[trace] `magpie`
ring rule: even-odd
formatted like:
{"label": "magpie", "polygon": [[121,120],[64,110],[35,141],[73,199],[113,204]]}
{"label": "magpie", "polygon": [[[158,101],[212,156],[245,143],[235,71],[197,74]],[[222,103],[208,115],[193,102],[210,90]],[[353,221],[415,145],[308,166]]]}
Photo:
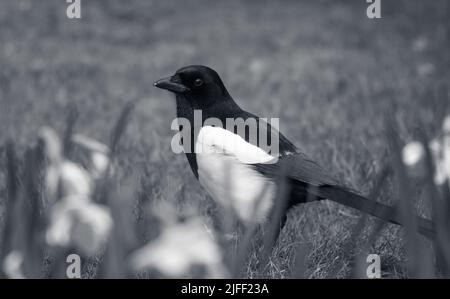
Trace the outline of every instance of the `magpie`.
{"label": "magpie", "polygon": [[[307,156],[273,126],[264,120],[240,108],[231,96],[217,72],[209,67],[200,65],[190,65],[177,70],[175,74],[154,83],[156,87],[175,93],[177,118],[188,120],[192,125],[195,121],[195,111],[201,111],[200,129],[189,126],[188,136],[192,142],[182,145],[189,164],[195,176],[215,201],[232,209],[242,222],[262,224],[268,220],[276,205],[274,201],[278,199],[276,185],[281,171],[286,178],[289,189],[286,206],[282,213],[280,229],[284,226],[287,218],[286,213],[293,206],[315,200],[327,199],[361,211],[395,224],[402,225],[402,218],[396,209],[365,197],[342,185],[322,167]],[[207,119],[217,119],[224,125],[228,119],[254,120],[257,124],[258,138],[251,138],[248,131],[238,135],[235,127],[208,125]],[[272,136],[277,136],[279,149],[276,153],[268,152],[259,145],[261,133],[265,134],[270,143]],[[433,222],[417,215],[418,231],[429,238],[433,236]],[[180,126],[180,130],[187,129]]]}

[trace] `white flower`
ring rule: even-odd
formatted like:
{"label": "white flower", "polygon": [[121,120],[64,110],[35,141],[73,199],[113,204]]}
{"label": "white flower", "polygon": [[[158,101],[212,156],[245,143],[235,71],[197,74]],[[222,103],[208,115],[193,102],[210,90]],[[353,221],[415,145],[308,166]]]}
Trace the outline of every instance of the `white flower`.
{"label": "white flower", "polygon": [[76,217],[74,217],[74,221],[72,229],[72,241],[74,245],[87,255],[93,255],[97,253],[108,240],[113,225],[113,221],[109,209],[105,206],[89,203],[79,210]]}
{"label": "white flower", "polygon": [[46,155],[50,162],[50,163],[55,164],[60,162],[62,158],[62,146],[59,138],[56,132],[52,129],[48,127],[42,127],[39,132],[38,137],[44,145],[44,150]]}
{"label": "white flower", "polygon": [[24,260],[23,255],[22,253],[16,250],[14,250],[7,254],[8,255],[4,258],[3,265],[3,271],[8,278],[13,279],[24,279],[26,278],[21,268]]}
{"label": "white flower", "polygon": [[60,166],[59,173],[59,181],[61,193],[61,197],[74,196],[89,196],[91,193],[91,179],[89,173],[83,168],[77,164],[66,159]]}
{"label": "white flower", "polygon": [[71,240],[70,236],[73,219],[72,218],[71,209],[74,209],[78,205],[74,203],[78,198],[74,198],[67,203],[65,198],[57,202],[51,207],[49,223],[47,229],[45,238],[48,245],[52,246],[56,246],[65,247],[69,246]]}
{"label": "white flower", "polygon": [[109,208],[105,206],[89,202],[88,198],[76,196],[70,196],[55,203],[52,207],[50,215],[50,222],[46,234],[46,241],[51,246],[57,246],[64,247],[73,246],[85,254],[90,256],[96,254],[106,242],[110,234],[113,225],[113,221],[110,214]]}
{"label": "white flower", "polygon": [[74,141],[88,149],[92,162],[92,173],[89,172],[79,164],[63,158],[60,140],[55,132],[49,128],[42,128],[39,135],[44,145],[46,155],[49,161],[46,171],[46,181],[47,197],[52,204],[50,212],[50,223],[46,232],[46,240],[49,245],[65,247],[73,246],[86,255],[92,255],[98,252],[108,239],[113,223],[109,209],[105,206],[95,204],[90,202],[93,182],[92,178],[96,178],[102,175],[109,165],[109,149],[104,145],[92,139],[79,135],[74,135]]}
{"label": "white flower", "polygon": [[435,175],[434,180],[437,185],[441,185],[446,182],[450,185],[450,115],[448,115],[443,119],[442,129],[443,133],[441,138],[437,138],[433,140],[430,144],[430,148],[432,152],[435,164],[436,171]]}
{"label": "white flower", "polygon": [[55,165],[51,164],[46,168],[46,188],[49,201],[51,203],[55,202],[57,198],[74,196],[85,197],[89,197],[91,193],[92,185],[91,179],[89,173],[83,168],[77,164],[68,160],[65,160],[60,163]]}
{"label": "white flower", "polygon": [[450,135],[450,115],[446,116],[443,122],[443,124],[442,128],[445,135]]}
{"label": "white flower", "polygon": [[450,139],[445,145],[444,152],[444,156],[442,162],[442,166],[443,170],[446,174],[447,182],[449,185],[450,188]]}
{"label": "white flower", "polygon": [[105,154],[109,154],[109,147],[104,144],[96,140],[86,136],[80,134],[77,134],[73,135],[72,140],[73,142],[90,151],[100,152]]}
{"label": "white flower", "polygon": [[98,152],[92,152],[90,158],[91,156],[91,159],[92,165],[90,170],[93,177],[95,179],[101,178],[106,172],[107,171],[110,164],[110,160],[108,156],[102,153]]}
{"label": "white flower", "polygon": [[52,204],[57,199],[58,195],[58,191],[60,175],[60,169],[59,164],[55,165],[53,164],[49,164],[51,165],[48,165],[45,171],[45,185],[47,201]]}
{"label": "white flower", "polygon": [[434,180],[436,185],[442,185],[447,181],[450,185],[450,136],[445,136],[441,139],[435,139],[431,141],[430,146],[434,160],[435,172]]}
{"label": "white flower", "polygon": [[110,152],[109,148],[104,144],[96,140],[86,136],[79,134],[77,134],[72,137],[72,141],[88,152],[90,159],[90,164],[89,171],[91,175],[94,179],[98,179],[104,176],[104,175],[110,166],[110,157],[109,159]]}
{"label": "white flower", "polygon": [[423,145],[419,142],[414,141],[407,144],[403,149],[402,156],[403,162],[404,162],[406,166],[408,166],[412,167],[418,164],[424,156],[425,151],[424,150]]}
{"label": "white flower", "polygon": [[205,267],[207,278],[223,278],[227,276],[227,272],[223,264],[221,250],[214,240],[204,228],[202,221],[197,218],[193,218],[185,223],[181,223],[169,226],[164,228],[161,234],[157,239],[134,252],[130,258],[130,263],[132,268],[139,271],[148,268],[156,269],[167,277],[174,278],[180,278],[189,275],[192,266],[199,265]]}
{"label": "white flower", "polygon": [[[447,182],[450,187],[450,116],[447,116],[443,122],[442,128],[443,132],[442,136],[435,138],[429,142],[428,146],[429,146],[431,152],[434,168],[434,175],[433,180],[436,185],[441,185]],[[403,148],[402,155],[402,159],[409,171],[411,175],[422,176],[425,174],[425,164],[424,162],[425,150],[423,146],[420,142],[415,141],[408,144]]]}
{"label": "white flower", "polygon": [[59,138],[55,131],[50,128],[45,127],[40,130],[39,135],[40,140],[43,142],[45,153],[48,159],[49,163],[46,168],[46,172],[45,177],[48,202],[53,203],[57,198],[71,196],[89,196],[91,192],[91,178],[89,173],[81,166],[63,157],[62,152],[62,146]]}

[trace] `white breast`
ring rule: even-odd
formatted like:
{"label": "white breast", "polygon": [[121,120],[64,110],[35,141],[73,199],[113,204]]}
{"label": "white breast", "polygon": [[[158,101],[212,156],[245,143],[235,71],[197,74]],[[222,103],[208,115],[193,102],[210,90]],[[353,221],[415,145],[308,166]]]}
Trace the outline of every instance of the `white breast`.
{"label": "white breast", "polygon": [[207,126],[201,129],[198,136],[195,149],[197,160],[199,180],[204,187],[218,203],[225,207],[232,209],[241,220],[246,223],[262,223],[267,217],[273,205],[273,201],[275,190],[274,183],[269,180],[253,168],[250,164],[259,163],[269,163],[275,158],[257,147],[247,142],[239,136],[231,132],[221,128]]}

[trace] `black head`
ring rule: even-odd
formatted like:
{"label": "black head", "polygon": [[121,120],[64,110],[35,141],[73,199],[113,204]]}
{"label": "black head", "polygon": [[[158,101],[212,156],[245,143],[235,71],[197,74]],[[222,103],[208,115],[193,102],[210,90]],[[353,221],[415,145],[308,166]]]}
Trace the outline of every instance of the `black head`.
{"label": "black head", "polygon": [[196,102],[200,107],[204,106],[208,106],[217,101],[228,98],[230,97],[219,75],[212,69],[208,67],[199,65],[193,65],[179,69],[173,76],[162,79],[154,83],[154,86],[159,88],[168,90],[178,95],[183,95],[189,102]]}

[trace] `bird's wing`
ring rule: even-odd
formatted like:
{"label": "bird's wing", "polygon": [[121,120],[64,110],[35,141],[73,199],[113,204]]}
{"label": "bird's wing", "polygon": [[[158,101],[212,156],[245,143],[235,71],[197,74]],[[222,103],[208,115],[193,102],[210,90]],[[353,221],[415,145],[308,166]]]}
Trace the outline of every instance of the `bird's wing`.
{"label": "bird's wing", "polygon": [[196,154],[221,154],[233,157],[244,164],[267,163],[271,163],[276,157],[271,156],[262,149],[256,146],[251,144],[238,135],[219,127],[205,126],[200,131],[197,138],[195,149]]}
{"label": "bird's wing", "polygon": [[[268,164],[262,163],[254,165],[255,168],[266,175],[272,177],[279,175],[281,171],[285,171],[286,176],[294,180],[314,186],[321,187],[319,186],[329,185],[334,186],[340,183],[318,164],[310,159],[304,153],[296,153],[281,157],[277,163],[273,164]],[[286,165],[285,170],[281,170],[283,162]]]}
{"label": "bird's wing", "polygon": [[[268,142],[272,142],[271,141],[272,136],[277,136],[279,144],[279,155],[282,156],[288,155],[299,152],[299,149],[287,138],[278,130],[280,129],[271,125],[271,123],[266,121],[266,120],[246,111],[240,109],[232,112],[233,118],[242,118],[245,120],[252,118],[256,120],[258,125],[258,136],[262,136],[262,135],[266,134]],[[248,142],[247,136],[245,136]]]}
{"label": "bird's wing", "polygon": [[[356,209],[389,222],[402,225],[403,222],[397,209],[367,198],[350,189],[340,185],[338,181],[331,176],[319,165],[302,154],[296,154],[280,158],[277,164],[259,164],[255,165],[257,170],[268,176],[276,176],[285,170],[285,174],[291,181],[295,191],[295,186],[300,186],[300,192],[293,194],[301,198],[295,198],[290,201],[299,203],[305,200],[305,190],[316,198],[323,199],[328,199],[348,207]],[[430,220],[417,216],[418,226],[418,231],[425,236],[429,238],[433,237],[435,233],[433,228],[433,224]],[[307,188],[307,184],[319,188]],[[286,163],[286,169],[282,170],[283,163]]]}

